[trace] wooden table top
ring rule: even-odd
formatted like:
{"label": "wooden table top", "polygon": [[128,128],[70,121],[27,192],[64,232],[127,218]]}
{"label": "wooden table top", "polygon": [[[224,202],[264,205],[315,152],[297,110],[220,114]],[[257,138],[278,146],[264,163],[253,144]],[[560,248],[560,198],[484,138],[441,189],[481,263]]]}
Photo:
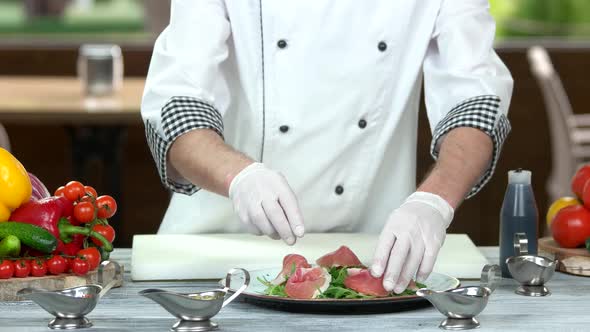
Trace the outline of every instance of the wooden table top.
{"label": "wooden table top", "polygon": [[7,124],[29,124],[34,123],[76,125],[84,124],[89,125],[118,124],[141,124],[140,106],[145,80],[141,78],[126,78],[120,90],[115,95],[104,97],[88,97],[84,95],[82,85],[76,77],[24,77],[0,76],[0,123]]}
{"label": "wooden table top", "polygon": [[[504,279],[500,287],[494,292],[486,308],[478,317],[482,327],[480,331],[587,331],[590,325],[589,300],[590,278],[580,277],[557,273],[547,286],[553,291],[551,296],[540,298],[530,298],[513,294],[517,285],[514,280]],[[219,323],[222,331],[355,331],[441,331],[437,326],[444,317],[432,307],[397,313],[369,315],[329,315],[289,313],[255,306],[237,300],[224,308],[213,320]],[[181,292],[192,292],[219,287],[213,280],[186,281],[165,281],[133,282],[130,277],[131,249],[116,249],[110,257],[125,265],[124,287],[111,290],[87,317],[94,322],[94,327],[88,331],[114,332],[119,331],[168,331],[176,320],[160,306],[138,295],[138,291],[149,288],[160,288]],[[46,325],[52,317],[37,305],[29,301],[21,302],[0,302],[0,332],[5,331],[48,331]],[[490,262],[497,262],[499,254],[498,247],[479,247]],[[465,281],[464,285],[478,283],[473,281]]]}

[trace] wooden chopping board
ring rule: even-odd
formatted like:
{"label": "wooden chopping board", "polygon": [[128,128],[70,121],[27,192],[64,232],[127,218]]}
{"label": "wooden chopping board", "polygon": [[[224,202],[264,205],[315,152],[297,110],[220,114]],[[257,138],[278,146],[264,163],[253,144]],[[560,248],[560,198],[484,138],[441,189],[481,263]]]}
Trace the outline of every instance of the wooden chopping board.
{"label": "wooden chopping board", "polygon": [[590,252],[583,248],[579,248],[573,249],[560,247],[553,239],[552,237],[546,237],[539,239],[539,254],[543,256],[552,257],[558,260],[557,270],[563,272],[575,275],[586,276],[590,276]]}
{"label": "wooden chopping board", "polygon": [[[13,278],[0,280],[0,301],[23,301],[24,299],[15,295],[19,290],[25,288],[39,288],[49,290],[57,290],[89,284],[98,284],[98,268],[84,276],[79,276],[72,274],[49,275],[42,277]],[[121,287],[123,283],[123,270],[124,268],[121,264],[121,272],[117,277],[114,265],[110,264],[105,267],[103,272],[104,282],[108,282],[116,277],[119,282],[113,287]]]}

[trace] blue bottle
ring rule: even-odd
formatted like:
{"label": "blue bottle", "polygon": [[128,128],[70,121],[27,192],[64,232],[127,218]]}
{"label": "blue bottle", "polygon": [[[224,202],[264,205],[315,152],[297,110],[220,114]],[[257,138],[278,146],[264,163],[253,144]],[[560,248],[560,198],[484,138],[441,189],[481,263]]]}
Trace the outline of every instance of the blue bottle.
{"label": "blue bottle", "polygon": [[503,277],[512,278],[505,262],[506,258],[514,256],[514,234],[520,232],[526,233],[528,241],[528,246],[529,254],[533,255],[537,255],[538,223],[538,211],[531,184],[531,172],[526,170],[519,169],[508,172],[508,185],[501,210],[499,242],[500,250],[500,264]]}

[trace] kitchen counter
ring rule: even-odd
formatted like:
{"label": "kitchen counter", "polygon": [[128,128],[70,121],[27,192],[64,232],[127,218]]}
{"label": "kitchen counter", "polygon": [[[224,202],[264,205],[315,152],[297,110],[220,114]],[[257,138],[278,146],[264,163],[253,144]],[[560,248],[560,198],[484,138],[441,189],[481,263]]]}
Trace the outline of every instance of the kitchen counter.
{"label": "kitchen counter", "polygon": [[[512,280],[505,280],[492,296],[486,309],[478,317],[482,327],[480,331],[533,331],[555,330],[580,331],[587,330],[590,325],[590,278],[578,277],[557,273],[547,285],[554,294],[543,298],[532,298],[520,296],[513,293],[516,283]],[[399,313],[370,315],[328,315],[296,314],[270,310],[235,301],[221,311],[213,320],[217,322],[223,331],[402,331],[410,330],[431,331],[440,331],[437,326],[444,317],[432,307]],[[102,299],[95,310],[87,316],[94,322],[94,327],[83,331],[167,331],[176,320],[157,304],[136,294],[139,290],[150,288],[162,288],[182,292],[210,289],[216,287],[216,281],[170,282],[131,282],[130,277],[130,249],[118,249],[113,253],[112,258],[125,265],[125,284],[123,288],[114,289]],[[48,331],[46,325],[52,317],[33,302],[0,302],[0,331]],[[490,262],[498,262],[498,247],[480,247]],[[464,285],[476,283],[472,281],[464,281]]]}

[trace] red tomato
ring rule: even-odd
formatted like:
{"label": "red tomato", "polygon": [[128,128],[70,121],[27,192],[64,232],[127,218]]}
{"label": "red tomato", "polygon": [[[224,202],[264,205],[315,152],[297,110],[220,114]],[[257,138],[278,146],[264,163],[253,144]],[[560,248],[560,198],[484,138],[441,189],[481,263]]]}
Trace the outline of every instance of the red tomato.
{"label": "red tomato", "polygon": [[29,261],[27,260],[22,259],[20,260],[16,260],[14,263],[15,274],[14,272],[15,277],[22,278],[28,277],[31,272],[31,265]]}
{"label": "red tomato", "polygon": [[64,192],[65,188],[64,186],[61,186],[55,191],[54,196],[65,196]]}
{"label": "red tomato", "polygon": [[52,256],[47,262],[47,268],[50,274],[58,275],[59,274],[64,273],[67,269],[67,262],[63,257],[59,256]]}
{"label": "red tomato", "polygon": [[560,246],[566,248],[575,248],[585,244],[586,239],[590,238],[590,211],[583,206],[579,205],[562,208],[556,215],[551,225],[551,229],[553,237]]}
{"label": "red tomato", "polygon": [[585,165],[577,171],[572,180],[571,186],[572,192],[576,194],[579,198],[583,198],[583,196],[584,188],[587,182],[590,178],[590,165]]}
{"label": "red tomato", "polygon": [[0,264],[0,279],[7,279],[11,278],[14,274],[14,267],[13,263],[9,260],[3,260]]}
{"label": "red tomato", "polygon": [[66,257],[65,260],[66,258],[67,265],[66,272],[71,272],[73,264],[74,258],[70,257]]}
{"label": "red tomato", "polygon": [[590,181],[587,181],[584,187],[583,193],[581,197],[582,197],[582,201],[583,205],[587,208],[590,208]]}
{"label": "red tomato", "polygon": [[83,201],[78,203],[77,203],[74,208],[74,215],[75,219],[82,223],[86,223],[90,222],[95,219],[94,218],[95,209],[93,204],[91,202]]}
{"label": "red tomato", "polygon": [[96,203],[98,209],[97,213],[99,218],[110,218],[115,214],[117,210],[117,206],[116,202],[111,196],[107,195],[104,195],[97,198]]}
{"label": "red tomato", "polygon": [[95,204],[94,203],[96,199],[94,197],[87,195],[83,196],[80,200],[80,202],[90,202],[91,204]]}
{"label": "red tomato", "polygon": [[100,253],[97,248],[92,247],[88,247],[88,248],[80,250],[77,254],[78,258],[83,258],[89,265],[89,270],[93,270],[97,268],[101,261],[101,257]]}
{"label": "red tomato", "polygon": [[73,260],[72,267],[72,272],[77,275],[81,276],[86,275],[89,271],[90,270],[88,261],[87,261],[83,258],[78,257]]}
{"label": "red tomato", "polygon": [[[91,229],[94,231],[100,234],[105,237],[108,241],[112,243],[115,238],[115,232],[113,228],[109,225],[103,225],[97,224]],[[92,242],[98,246],[102,246],[102,242],[94,238],[92,238]]]}
{"label": "red tomato", "polygon": [[31,262],[31,275],[35,277],[41,277],[46,275],[47,273],[47,267],[46,263],[42,260],[38,259],[36,259]]}
{"label": "red tomato", "polygon": [[77,181],[71,181],[66,184],[66,185],[64,189],[64,194],[67,199],[73,202],[77,201],[85,195],[85,190],[83,184]]}
{"label": "red tomato", "polygon": [[84,186],[85,191],[86,195],[89,195],[96,199],[97,195],[98,197],[97,192],[93,187],[89,186]]}

